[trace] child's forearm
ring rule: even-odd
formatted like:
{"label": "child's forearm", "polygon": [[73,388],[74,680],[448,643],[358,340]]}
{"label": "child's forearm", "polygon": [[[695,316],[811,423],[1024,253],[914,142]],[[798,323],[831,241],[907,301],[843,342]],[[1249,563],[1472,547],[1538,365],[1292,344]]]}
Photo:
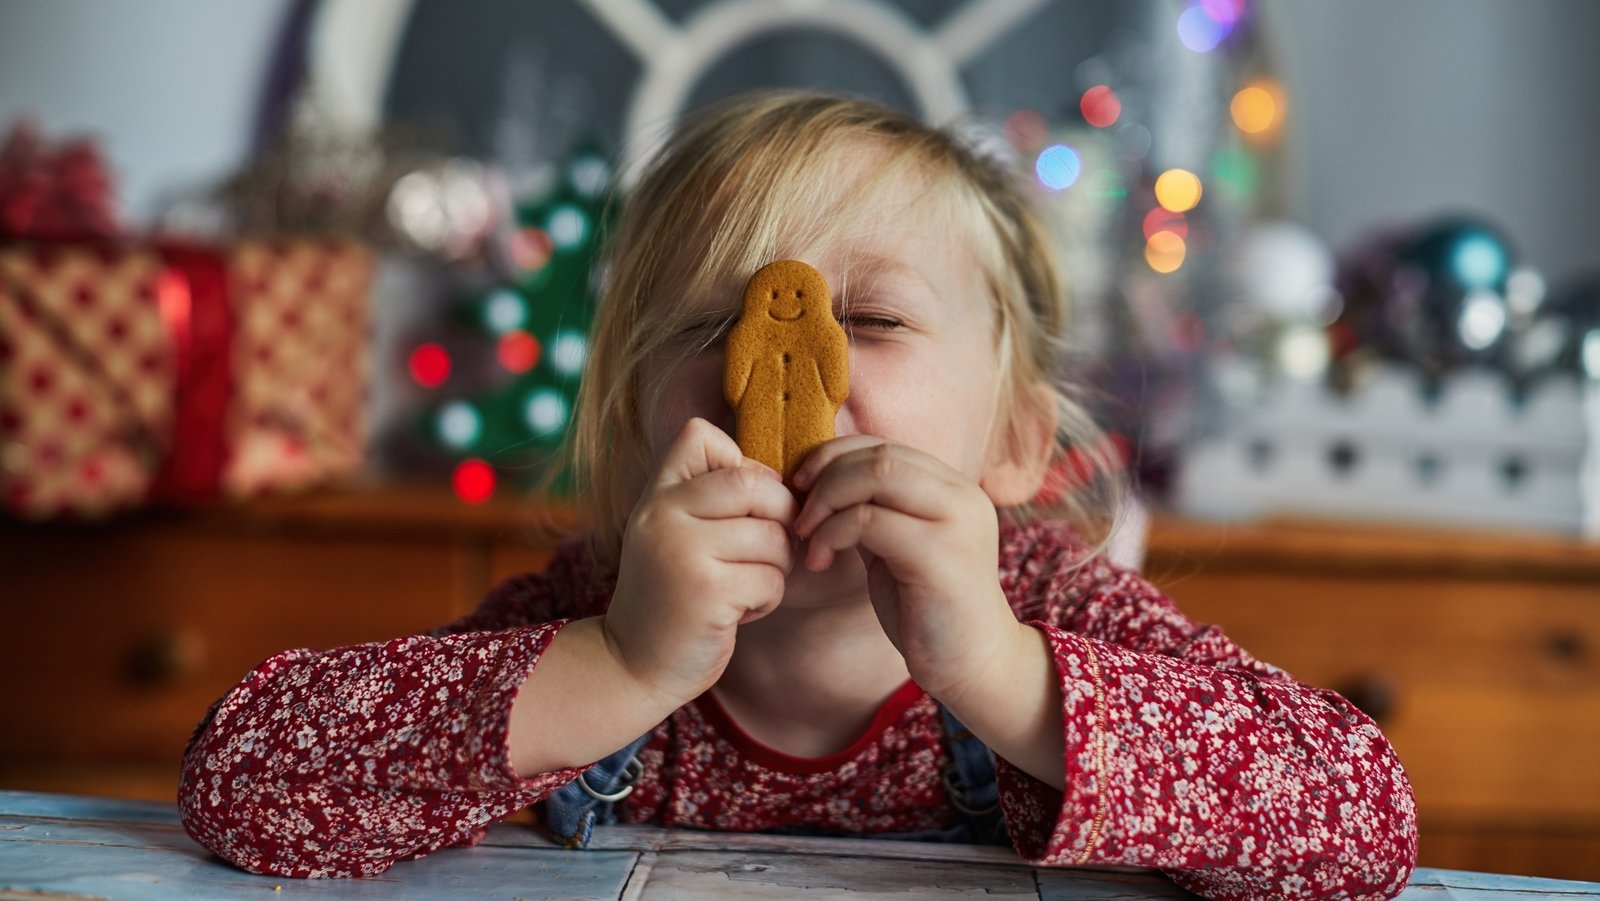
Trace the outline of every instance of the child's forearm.
{"label": "child's forearm", "polygon": [[613,652],[604,633],[602,616],[568,622],[551,640],[518,693],[511,709],[508,740],[512,771],[524,777],[592,763],[626,746],[659,723],[685,701],[663,698],[633,678]]}
{"label": "child's forearm", "polygon": [[960,695],[941,699],[953,714],[995,753],[1046,784],[1059,789],[1065,784],[1062,694],[1049,642],[1041,630],[1019,623],[1007,644],[1008,652],[995,655],[988,673],[969,682]]}

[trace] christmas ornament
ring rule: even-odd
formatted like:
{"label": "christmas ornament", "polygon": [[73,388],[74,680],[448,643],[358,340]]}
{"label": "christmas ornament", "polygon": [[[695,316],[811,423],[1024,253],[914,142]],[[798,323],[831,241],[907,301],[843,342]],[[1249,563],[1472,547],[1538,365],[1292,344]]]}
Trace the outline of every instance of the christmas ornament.
{"label": "christmas ornament", "polygon": [[1432,221],[1413,229],[1380,234],[1364,242],[1340,261],[1335,283],[1344,304],[1338,323],[1382,357],[1407,362],[1432,379],[1466,364],[1493,362],[1512,314],[1507,289],[1516,258],[1507,239],[1497,228],[1482,220],[1454,217]]}
{"label": "christmas ornament", "polygon": [[1600,270],[1579,275],[1556,290],[1540,307],[1532,323],[1512,336],[1509,358],[1520,385],[1526,387],[1557,374],[1574,374],[1589,379],[1600,380]]}

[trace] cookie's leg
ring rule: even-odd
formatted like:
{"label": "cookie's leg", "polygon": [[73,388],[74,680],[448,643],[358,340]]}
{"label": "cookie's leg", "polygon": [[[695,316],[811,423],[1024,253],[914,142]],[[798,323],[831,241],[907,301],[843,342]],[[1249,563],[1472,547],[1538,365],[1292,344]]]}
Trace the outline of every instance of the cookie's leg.
{"label": "cookie's leg", "polygon": [[835,436],[834,423],[837,410],[826,396],[813,359],[794,360],[790,368],[786,388],[787,395],[785,444],[783,450],[786,476],[791,474],[816,447]]}
{"label": "cookie's leg", "polygon": [[787,476],[790,472],[784,469],[784,408],[781,399],[782,384],[781,375],[771,360],[758,357],[754,364],[750,385],[738,410],[736,440],[746,456],[756,460]]}

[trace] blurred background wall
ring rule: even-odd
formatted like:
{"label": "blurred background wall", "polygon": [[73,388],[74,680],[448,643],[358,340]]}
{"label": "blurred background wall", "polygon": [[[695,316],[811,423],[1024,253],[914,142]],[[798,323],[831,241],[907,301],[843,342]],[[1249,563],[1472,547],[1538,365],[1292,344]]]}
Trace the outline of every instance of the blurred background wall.
{"label": "blurred background wall", "polygon": [[[1600,107],[1583,87],[1600,83],[1600,4],[1554,0],[1421,0],[1400,4],[1378,0],[1349,0],[1337,4],[1267,0],[1259,6],[1294,105],[1287,137],[1291,177],[1288,214],[1337,247],[1377,221],[1412,218],[1448,207],[1487,212],[1506,226],[1530,261],[1555,279],[1600,260],[1591,232],[1600,201]],[[131,213],[153,214],[166,192],[225,175],[250,149],[271,54],[291,5],[287,0],[163,0],[157,16],[144,6],[81,0],[6,0],[0,7],[0,123],[30,111],[45,117],[53,130],[98,134],[113,151]]]}

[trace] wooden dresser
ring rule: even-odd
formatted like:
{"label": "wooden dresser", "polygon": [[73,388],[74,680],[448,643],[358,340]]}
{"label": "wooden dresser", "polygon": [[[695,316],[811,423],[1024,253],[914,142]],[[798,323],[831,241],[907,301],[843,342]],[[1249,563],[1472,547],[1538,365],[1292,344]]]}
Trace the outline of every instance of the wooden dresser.
{"label": "wooden dresser", "polygon": [[[0,787],[170,800],[182,747],[207,706],[263,658],[286,647],[335,646],[422,631],[467,612],[498,579],[544,566],[551,549],[528,508],[510,501],[468,508],[434,489],[388,488],[262,501],[209,511],[148,513],[105,524],[0,524]],[[1197,620],[1218,623],[1250,651],[1312,683],[1340,689],[1378,717],[1407,765],[1421,807],[1423,865],[1600,880],[1600,547],[1560,539],[1287,522],[1227,527],[1157,519],[1145,572]]]}

